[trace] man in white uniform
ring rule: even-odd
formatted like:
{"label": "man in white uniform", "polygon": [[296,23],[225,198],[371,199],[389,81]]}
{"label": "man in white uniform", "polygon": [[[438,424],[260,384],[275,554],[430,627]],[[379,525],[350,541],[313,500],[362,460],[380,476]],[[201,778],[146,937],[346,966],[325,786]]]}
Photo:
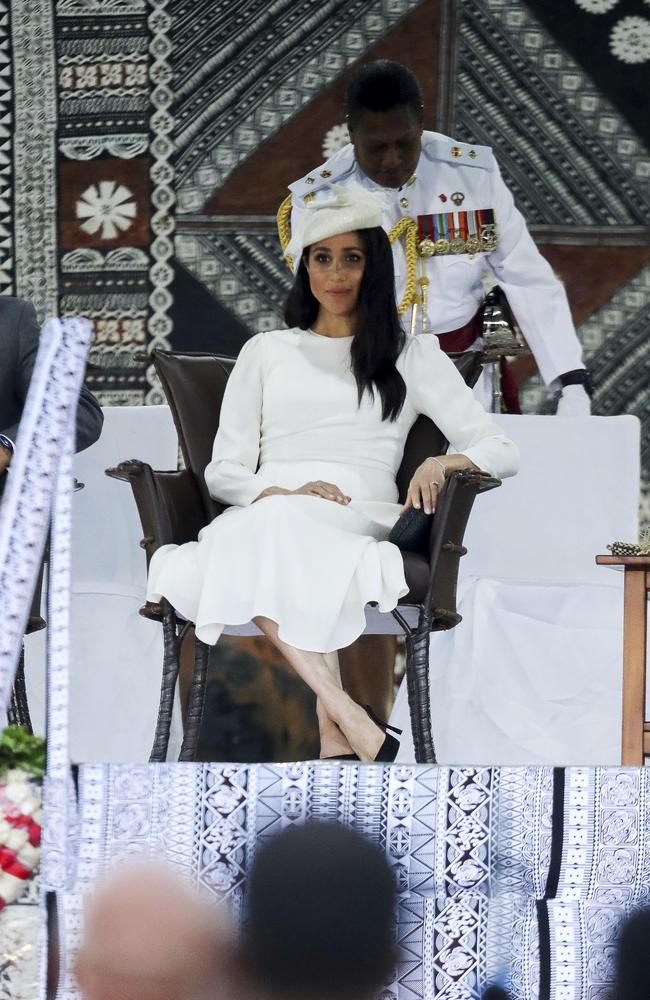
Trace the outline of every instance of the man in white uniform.
{"label": "man in white uniform", "polygon": [[[291,233],[301,232],[300,216],[306,203],[323,196],[330,185],[354,182],[385,194],[384,228],[389,232],[398,224],[405,231],[393,241],[397,296],[407,331],[437,333],[446,352],[470,349],[482,334],[483,271],[489,267],[505,294],[546,384],[561,394],[556,413],[565,416],[587,416],[590,412],[590,385],[564,288],[536,247],[506,185],[490,148],[463,143],[423,129],[422,95],[416,77],[402,64],[381,60],[364,65],[350,81],[346,96],[346,115],[352,142],[291,186]],[[380,716],[391,702],[394,644],[376,636],[364,636],[340,655],[346,690],[359,702],[370,702]],[[299,257],[289,238],[285,203],[278,216],[281,239],[290,264],[296,268]],[[478,397],[489,407],[489,389],[486,385]],[[413,321],[413,293],[421,298]]]}
{"label": "man in white uniform", "polygon": [[[401,222],[402,234],[393,240],[397,299],[402,305],[407,329],[437,333],[446,352],[468,349],[481,334],[482,273],[489,267],[505,294],[546,384],[561,393],[557,412],[561,415],[589,415],[591,389],[564,288],[536,247],[504,181],[490,147],[466,144],[423,129],[421,90],[414,75],[403,65],[382,59],[363,66],[347,87],[346,107],[351,143],[290,187],[292,199],[291,232],[301,230],[299,218],[305,204],[320,197],[330,185],[356,182],[371,190],[382,190],[386,200],[384,227],[389,233]],[[413,295],[421,299],[413,317]],[[291,242],[285,250],[291,256]]]}

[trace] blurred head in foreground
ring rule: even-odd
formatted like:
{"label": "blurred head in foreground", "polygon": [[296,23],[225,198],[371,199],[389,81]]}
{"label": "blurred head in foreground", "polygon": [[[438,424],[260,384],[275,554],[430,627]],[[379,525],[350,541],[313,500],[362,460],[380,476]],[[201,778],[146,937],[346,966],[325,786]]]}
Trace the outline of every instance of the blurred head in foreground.
{"label": "blurred head in foreground", "polygon": [[618,938],[616,965],[616,976],[615,987],[612,995],[615,1000],[647,1000],[650,995],[650,908],[644,908],[632,914],[623,925]]}
{"label": "blurred head in foreground", "polygon": [[243,966],[253,982],[253,991],[272,997],[307,1000],[369,1000],[378,994],[398,959],[394,938],[395,881],[388,863],[380,849],[349,828],[331,823],[317,823],[288,829],[261,849],[252,868],[247,887],[247,911],[242,950]]}
{"label": "blurred head in foreground", "polygon": [[223,917],[198,898],[182,879],[164,864],[145,861],[123,867],[107,878],[86,905],[83,943],[75,964],[75,972],[84,1000],[213,1000],[227,995],[233,946],[230,928]]}

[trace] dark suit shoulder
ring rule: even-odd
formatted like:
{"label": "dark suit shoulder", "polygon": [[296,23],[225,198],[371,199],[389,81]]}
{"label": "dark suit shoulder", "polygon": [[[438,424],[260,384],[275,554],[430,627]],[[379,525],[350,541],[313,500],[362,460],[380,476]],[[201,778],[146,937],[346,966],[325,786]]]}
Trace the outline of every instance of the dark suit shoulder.
{"label": "dark suit shoulder", "polygon": [[19,297],[4,295],[0,295],[0,318],[4,320],[9,317],[15,316],[17,318],[24,312],[35,313],[34,307],[30,301]]}
{"label": "dark suit shoulder", "polygon": [[28,300],[11,296],[0,296],[0,341],[4,342],[5,352],[12,342],[18,353],[16,362],[20,365],[20,360],[26,352],[30,353],[36,350],[40,331],[39,325],[34,307]]}

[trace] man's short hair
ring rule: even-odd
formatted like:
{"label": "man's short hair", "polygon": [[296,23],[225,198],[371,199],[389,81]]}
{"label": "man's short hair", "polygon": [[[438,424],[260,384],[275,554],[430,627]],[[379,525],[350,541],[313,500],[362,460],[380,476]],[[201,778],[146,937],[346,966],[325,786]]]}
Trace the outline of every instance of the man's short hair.
{"label": "man's short hair", "polygon": [[273,996],[288,998],[355,998],[359,1000],[376,995],[394,967],[397,956],[394,927],[396,896],[396,883],[385,853],[353,829],[338,824],[319,822],[290,828],[266,844],[258,853],[248,880],[244,932],[244,958],[255,979],[269,988]]}
{"label": "man's short hair", "polygon": [[389,111],[396,107],[409,107],[419,119],[422,115],[422,94],[418,81],[412,72],[402,64],[389,60],[376,60],[361,67],[349,82],[346,93],[345,104],[346,113],[350,121],[355,122],[365,110],[380,112]]}

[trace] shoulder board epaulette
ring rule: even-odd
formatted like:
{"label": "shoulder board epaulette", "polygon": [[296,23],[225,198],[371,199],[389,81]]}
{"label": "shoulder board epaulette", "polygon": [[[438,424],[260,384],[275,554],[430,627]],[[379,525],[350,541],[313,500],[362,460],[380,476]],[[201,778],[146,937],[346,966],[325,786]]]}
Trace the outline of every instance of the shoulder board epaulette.
{"label": "shoulder board epaulette", "polygon": [[477,167],[490,171],[494,169],[494,158],[491,147],[475,144],[463,143],[441,134],[425,132],[423,136],[422,149],[425,156],[430,160],[440,160],[460,165]]}
{"label": "shoulder board epaulette", "polygon": [[355,163],[353,145],[348,144],[319,166],[288,186],[293,198],[297,202],[311,199],[310,195],[314,195],[324,189],[347,178],[354,168]]}

